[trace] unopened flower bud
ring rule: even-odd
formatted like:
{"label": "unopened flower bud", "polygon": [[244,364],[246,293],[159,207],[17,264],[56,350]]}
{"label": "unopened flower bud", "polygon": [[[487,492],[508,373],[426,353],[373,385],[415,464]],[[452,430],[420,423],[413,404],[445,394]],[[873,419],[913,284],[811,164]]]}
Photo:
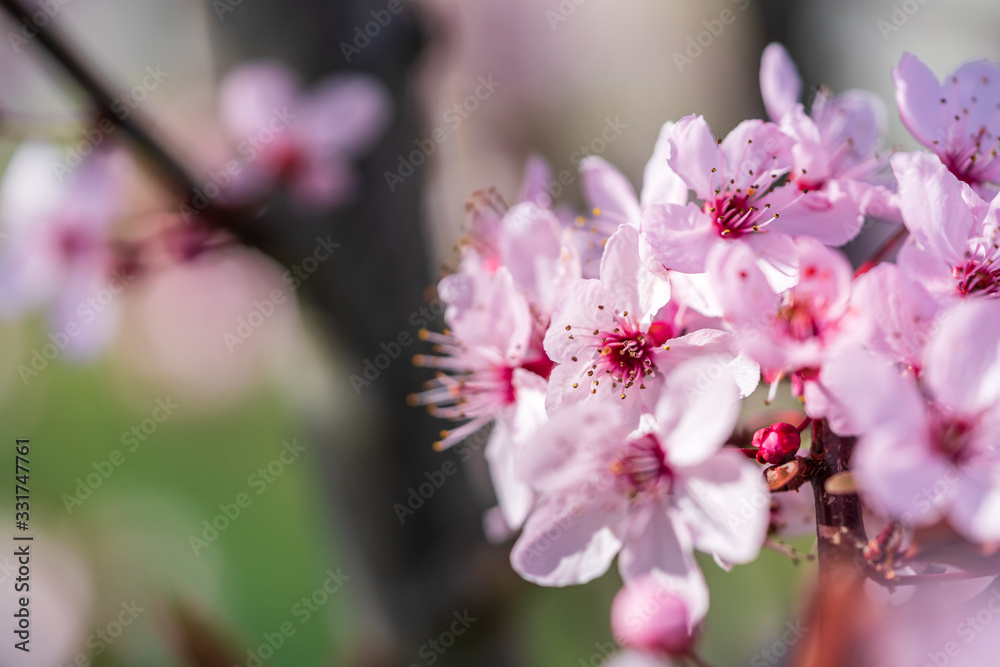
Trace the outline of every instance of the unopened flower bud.
{"label": "unopened flower bud", "polygon": [[652,577],[645,577],[622,588],[614,599],[611,610],[611,624],[614,637],[621,645],[640,650],[677,656],[687,654],[690,650],[694,641],[688,609],[683,599]]}
{"label": "unopened flower bud", "polygon": [[795,456],[801,444],[801,438],[797,428],[789,423],[779,422],[756,431],[752,440],[752,445],[758,448],[757,457],[758,462],[776,465],[783,464]]}

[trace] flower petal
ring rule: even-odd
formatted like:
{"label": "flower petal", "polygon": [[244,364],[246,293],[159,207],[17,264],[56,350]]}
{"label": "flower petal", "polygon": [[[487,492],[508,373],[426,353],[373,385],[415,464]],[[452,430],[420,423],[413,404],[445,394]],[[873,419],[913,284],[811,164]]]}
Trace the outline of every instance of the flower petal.
{"label": "flower petal", "polygon": [[771,120],[778,122],[798,104],[801,94],[802,82],[797,69],[786,49],[780,44],[775,42],[768,45],[762,53],[760,72],[760,80],[761,92],[768,115]]}
{"label": "flower petal", "polygon": [[604,574],[623,545],[617,530],[624,517],[625,505],[624,499],[610,495],[586,501],[579,497],[547,498],[537,505],[526,522],[521,536],[513,547],[510,558],[513,569],[527,580],[541,585],[558,587],[586,583]]}
{"label": "flower petal", "polygon": [[670,135],[675,124],[669,121],[662,126],[652,155],[645,167],[643,178],[643,186],[641,194],[641,203],[643,207],[655,204],[686,204],[688,200],[688,188],[684,181],[672,170],[669,164],[670,152]]}
{"label": "flower petal", "polygon": [[735,451],[722,449],[709,459],[678,471],[678,477],[675,504],[680,516],[691,532],[695,548],[732,563],[746,563],[755,559],[765,540],[770,520],[770,493],[757,466]]}

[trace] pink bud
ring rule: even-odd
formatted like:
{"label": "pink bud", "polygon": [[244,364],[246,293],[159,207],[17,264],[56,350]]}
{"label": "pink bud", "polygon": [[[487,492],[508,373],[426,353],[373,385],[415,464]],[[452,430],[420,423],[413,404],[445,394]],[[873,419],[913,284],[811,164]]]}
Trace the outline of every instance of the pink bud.
{"label": "pink bud", "polygon": [[685,602],[677,595],[652,577],[645,577],[632,583],[621,589],[614,599],[611,610],[611,624],[614,637],[622,645],[640,650],[675,655],[682,655],[688,653],[694,641],[694,636],[689,625],[689,615]]}
{"label": "pink bud", "polygon": [[802,442],[797,427],[787,423],[780,422],[756,431],[753,437],[752,445],[758,448],[757,457],[758,462],[778,465],[786,462],[795,456]]}

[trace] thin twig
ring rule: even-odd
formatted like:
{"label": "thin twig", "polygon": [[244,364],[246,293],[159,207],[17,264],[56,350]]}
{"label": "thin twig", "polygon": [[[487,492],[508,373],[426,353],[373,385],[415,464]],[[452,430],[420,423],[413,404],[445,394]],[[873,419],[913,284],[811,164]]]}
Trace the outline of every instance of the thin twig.
{"label": "thin twig", "polygon": [[[62,67],[99,109],[101,117],[106,117],[126,134],[170,187],[177,191],[183,201],[193,196],[199,185],[179,160],[168,151],[149,128],[151,124],[138,109],[132,111],[123,117],[114,111],[116,96],[110,91],[114,89],[86,63],[80,52],[54,24],[54,19],[42,25],[34,24],[37,41]],[[254,235],[235,210],[209,202],[200,209],[199,216],[211,225],[232,231],[245,243],[260,247],[260,239],[250,237]],[[30,21],[31,12],[21,0],[0,0],[0,6],[4,7],[15,21]]]}
{"label": "thin twig", "polygon": [[890,238],[886,240],[880,248],[873,254],[871,258],[862,264],[855,273],[855,277],[862,275],[873,268],[890,254],[893,249],[902,241],[906,238],[909,232],[905,226],[901,226]]}

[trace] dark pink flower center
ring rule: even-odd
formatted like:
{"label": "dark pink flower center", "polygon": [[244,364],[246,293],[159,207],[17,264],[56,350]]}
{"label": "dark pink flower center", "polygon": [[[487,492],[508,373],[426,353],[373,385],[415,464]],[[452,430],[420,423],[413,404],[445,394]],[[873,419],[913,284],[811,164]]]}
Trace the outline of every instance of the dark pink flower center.
{"label": "dark pink flower center", "polygon": [[70,225],[60,229],[57,233],[56,242],[59,254],[64,260],[69,261],[76,259],[85,254],[94,244],[92,237],[76,226]]}
{"label": "dark pink flower center", "polygon": [[725,191],[715,190],[715,196],[703,204],[703,210],[711,215],[716,232],[723,238],[734,239],[757,232],[765,225],[779,216],[770,212],[771,203],[761,203],[758,191],[753,187],[749,187],[745,192],[738,188],[734,191]]}
{"label": "dark pink flower center", "polygon": [[[657,369],[654,357],[657,350],[663,347],[664,343],[674,336],[674,327],[668,322],[654,322],[644,331],[639,327],[638,322],[625,311],[621,314],[612,313],[616,324],[610,331],[597,329],[584,335],[593,341],[591,345],[597,353],[590,359],[590,369],[585,373],[589,377],[610,375],[612,390],[621,390],[620,399],[626,399],[627,391],[639,382],[639,389],[646,389],[642,381],[647,376],[655,376]],[[593,379],[590,392],[595,394],[600,384],[600,379]],[[581,327],[566,326],[568,331]],[[571,333],[570,338],[582,335]],[[574,357],[572,361],[577,362],[578,358]],[[598,306],[603,311],[605,306]],[[580,385],[574,384],[574,389]]]}
{"label": "dark pink flower center", "polygon": [[974,454],[970,445],[971,440],[970,435],[973,429],[973,424],[963,419],[949,417],[935,413],[932,416],[931,428],[932,432],[932,441],[938,449],[941,454],[954,463],[961,463],[969,460]]}
{"label": "dark pink flower center", "polygon": [[821,326],[809,303],[793,297],[781,306],[776,315],[776,322],[782,333],[791,340],[802,341],[819,336],[821,332]]}
{"label": "dark pink flower center", "polygon": [[952,275],[958,281],[957,288],[960,294],[964,297],[973,295],[982,296],[991,296],[1000,292],[1000,267],[993,261],[994,257],[988,257],[982,260],[970,259],[963,264],[952,269]]}
{"label": "dark pink flower center", "polygon": [[650,433],[635,441],[628,443],[621,455],[612,462],[611,471],[623,485],[626,493],[632,497],[640,495],[665,495],[671,491],[674,474],[665,459],[665,453],[657,438]]}

